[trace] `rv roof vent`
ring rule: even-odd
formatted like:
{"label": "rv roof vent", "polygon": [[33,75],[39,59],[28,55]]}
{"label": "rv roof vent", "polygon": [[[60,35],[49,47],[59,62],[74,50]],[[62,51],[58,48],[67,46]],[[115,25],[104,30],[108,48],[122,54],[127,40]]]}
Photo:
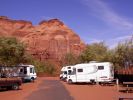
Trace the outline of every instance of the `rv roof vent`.
{"label": "rv roof vent", "polygon": [[88,63],[98,63],[98,61],[91,61]]}

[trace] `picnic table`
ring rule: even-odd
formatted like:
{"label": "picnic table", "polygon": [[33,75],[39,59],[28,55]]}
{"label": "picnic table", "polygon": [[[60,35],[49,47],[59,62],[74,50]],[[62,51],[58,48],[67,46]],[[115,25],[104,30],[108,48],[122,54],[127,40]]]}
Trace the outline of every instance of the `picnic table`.
{"label": "picnic table", "polygon": [[[122,86],[122,90],[126,92],[127,93],[129,93],[129,91],[133,91],[133,82],[123,82]],[[125,97],[119,97],[119,100],[133,100],[133,96],[127,96]]]}
{"label": "picnic table", "polygon": [[123,97],[125,98],[119,98],[119,100],[133,100],[133,98],[127,98]]}
{"label": "picnic table", "polygon": [[122,87],[122,89],[128,93],[129,91],[133,91],[133,82],[123,82]]}

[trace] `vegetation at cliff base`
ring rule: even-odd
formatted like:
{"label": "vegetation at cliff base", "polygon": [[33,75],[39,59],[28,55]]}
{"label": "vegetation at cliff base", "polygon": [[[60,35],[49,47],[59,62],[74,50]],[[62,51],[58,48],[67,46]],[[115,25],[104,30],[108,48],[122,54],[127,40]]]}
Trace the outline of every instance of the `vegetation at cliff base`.
{"label": "vegetation at cliff base", "polygon": [[121,42],[114,48],[110,49],[106,46],[104,42],[96,43],[94,43],[87,45],[86,49],[77,57],[74,57],[73,54],[67,54],[65,57],[64,65],[72,65],[76,63],[87,63],[91,61],[108,62],[112,62],[114,64],[115,68],[116,69],[117,69],[133,65],[133,37],[132,37],[128,40],[126,40]]}
{"label": "vegetation at cliff base", "polygon": [[[96,43],[91,44],[86,46],[86,49],[79,55],[78,56],[72,53],[68,53],[64,55],[60,61],[60,65],[63,66],[70,65],[74,65],[80,63],[87,63],[91,61],[95,61],[104,62],[108,61],[113,63],[115,67],[115,69],[121,68],[133,65],[133,36],[131,39],[121,42],[114,48],[110,49],[106,46],[104,42]],[[16,39],[17,38],[11,37],[0,37],[0,65],[5,66],[9,66],[16,65],[21,63],[28,64],[32,64],[37,67],[35,67],[37,72],[41,73],[45,73],[53,75],[56,74],[57,69],[56,69],[55,65],[48,61],[39,61],[39,59],[35,59],[32,55],[26,53],[26,46],[21,42]]]}
{"label": "vegetation at cliff base", "polygon": [[38,60],[33,58],[32,55],[31,55],[26,52],[26,47],[23,43],[19,41],[14,37],[0,37],[0,65],[3,66],[14,66],[22,63],[25,64],[33,64],[35,67],[37,72],[42,72],[50,74],[54,74],[56,70],[55,69],[54,65],[49,62],[41,62]]}

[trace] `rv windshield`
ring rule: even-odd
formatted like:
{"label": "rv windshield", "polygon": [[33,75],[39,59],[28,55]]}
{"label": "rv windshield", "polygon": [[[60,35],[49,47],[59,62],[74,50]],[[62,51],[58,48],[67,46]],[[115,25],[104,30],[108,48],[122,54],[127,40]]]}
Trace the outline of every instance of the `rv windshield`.
{"label": "rv windshield", "polygon": [[64,71],[64,74],[67,74],[67,71]]}
{"label": "rv windshield", "polygon": [[72,70],[68,70],[68,74],[71,74]]}

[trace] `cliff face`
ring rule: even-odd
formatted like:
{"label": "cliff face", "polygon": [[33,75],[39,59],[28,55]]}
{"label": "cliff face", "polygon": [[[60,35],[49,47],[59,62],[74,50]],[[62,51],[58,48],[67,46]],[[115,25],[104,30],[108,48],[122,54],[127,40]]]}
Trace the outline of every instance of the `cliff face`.
{"label": "cliff face", "polygon": [[16,36],[21,37],[22,35],[22,37],[26,35],[28,34],[26,33],[29,33],[33,28],[32,23],[27,21],[21,20],[12,20],[4,16],[0,16],[0,35],[3,36]]}
{"label": "cliff face", "polygon": [[43,21],[38,24],[40,25],[34,26],[33,26],[31,22],[26,21],[22,20],[13,20],[8,18],[4,16],[1,16],[0,19],[0,36],[13,36],[24,42],[27,46],[27,52],[31,53],[33,55],[41,60],[50,59],[56,59],[60,60],[66,53],[70,53],[71,52],[78,55],[78,53],[79,55],[84,48],[85,48],[85,44],[81,41],[79,36],[66,26],[64,23],[57,19],[52,19],[47,21]]}

